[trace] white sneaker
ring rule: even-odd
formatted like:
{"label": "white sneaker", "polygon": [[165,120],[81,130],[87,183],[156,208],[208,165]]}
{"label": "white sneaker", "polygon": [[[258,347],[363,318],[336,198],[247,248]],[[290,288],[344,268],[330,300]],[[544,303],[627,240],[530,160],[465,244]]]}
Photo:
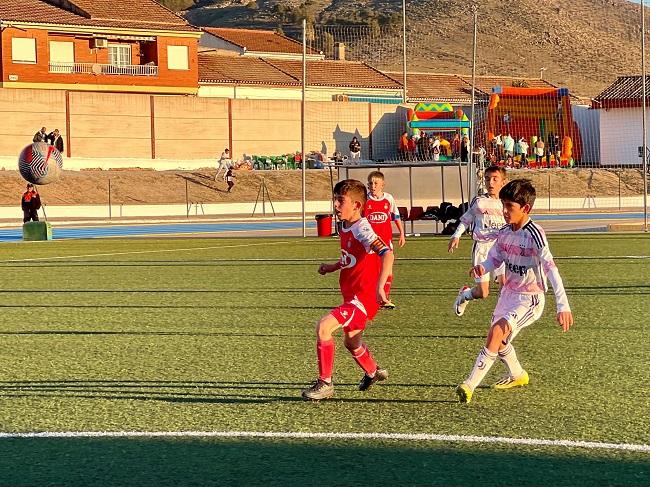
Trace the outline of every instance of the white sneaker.
{"label": "white sneaker", "polygon": [[470,289],[470,287],[465,285],[465,286],[461,287],[454,303],[454,311],[457,316],[461,317],[464,313],[466,307],[468,303],[464,296],[464,292]]}

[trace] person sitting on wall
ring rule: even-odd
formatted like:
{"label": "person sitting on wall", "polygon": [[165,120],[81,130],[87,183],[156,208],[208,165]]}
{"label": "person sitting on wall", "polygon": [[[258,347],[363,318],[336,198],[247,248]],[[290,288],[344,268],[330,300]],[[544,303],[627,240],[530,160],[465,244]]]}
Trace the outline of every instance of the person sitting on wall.
{"label": "person sitting on wall", "polygon": [[55,129],[54,131],[47,136],[47,140],[49,140],[49,143],[55,147],[61,154],[63,154],[64,148],[64,144],[62,136],[60,134],[59,129]]}
{"label": "person sitting on wall", "polygon": [[43,127],[34,135],[33,140],[34,143],[41,142],[46,142],[47,144],[48,139],[48,135],[46,129],[46,127]]}
{"label": "person sitting on wall", "polygon": [[32,183],[28,183],[25,193],[22,196],[21,205],[24,215],[23,222],[26,223],[30,221],[39,222],[38,211],[41,207],[40,195]]}
{"label": "person sitting on wall", "polygon": [[359,141],[355,135],[349,144],[350,156],[353,164],[359,164],[361,157],[361,145]]}

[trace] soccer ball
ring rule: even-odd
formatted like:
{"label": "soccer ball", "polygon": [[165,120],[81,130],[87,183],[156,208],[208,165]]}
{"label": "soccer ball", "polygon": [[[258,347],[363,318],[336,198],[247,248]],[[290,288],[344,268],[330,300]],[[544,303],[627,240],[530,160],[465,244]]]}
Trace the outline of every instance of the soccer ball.
{"label": "soccer ball", "polygon": [[18,166],[21,176],[30,183],[41,185],[49,184],[59,179],[62,170],[63,160],[59,151],[54,147],[44,142],[36,142],[24,148],[19,155]]}

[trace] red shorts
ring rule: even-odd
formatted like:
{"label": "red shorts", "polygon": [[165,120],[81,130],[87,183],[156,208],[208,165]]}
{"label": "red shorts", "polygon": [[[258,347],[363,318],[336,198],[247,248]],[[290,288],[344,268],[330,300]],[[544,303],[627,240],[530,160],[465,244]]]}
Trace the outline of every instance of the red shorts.
{"label": "red shorts", "polygon": [[356,330],[365,330],[368,319],[368,317],[363,306],[357,301],[357,305],[353,299],[353,301],[347,302],[335,308],[330,312],[341,325],[342,325],[344,332],[348,332]]}

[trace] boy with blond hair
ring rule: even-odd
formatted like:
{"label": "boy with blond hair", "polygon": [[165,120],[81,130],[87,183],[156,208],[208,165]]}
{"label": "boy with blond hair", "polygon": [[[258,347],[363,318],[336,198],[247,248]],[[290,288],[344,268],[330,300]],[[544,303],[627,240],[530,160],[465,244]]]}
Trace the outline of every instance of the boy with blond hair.
{"label": "boy with blond hair", "polygon": [[[359,366],[364,370],[364,375],[357,388],[362,391],[368,390],[375,382],[387,379],[388,371],[378,366],[363,340],[363,332],[368,321],[373,319],[382,303],[387,301],[384,289],[388,276],[392,273],[393,254],[390,248],[373,230],[367,219],[361,216],[366,202],[366,189],[362,182],[351,179],[338,182],[334,188],[334,211],[341,222],[340,235],[341,258],[335,263],[321,264],[317,272],[323,275],[340,270],[339,282],[343,300],[343,304],[332,310],[320,319],[316,327],[317,341],[318,378],[312,386],[302,391],[302,397],[306,400],[318,400],[330,398],[335,394],[332,378],[335,350],[333,335],[339,328],[343,329],[345,346]],[[381,266],[377,266],[376,255],[381,259]]]}
{"label": "boy with blond hair", "polygon": [[[401,249],[405,244],[405,234],[398,209],[394,199],[390,193],[384,192],[385,178],[383,173],[377,170],[370,173],[367,178],[368,184],[368,195],[363,214],[379,237],[393,250],[392,235],[393,237],[392,226],[393,221],[399,233],[399,239],[398,244]],[[387,302],[383,304],[382,308],[389,309],[394,309],[395,305],[390,299],[390,290],[392,286],[393,278],[392,273],[388,278],[386,283],[385,290]]]}
{"label": "boy with blond hair", "polygon": [[557,309],[556,318],[564,333],[573,325],[573,317],[559,272],[554,262],[543,229],[531,220],[529,216],[537,195],[531,181],[519,179],[510,182],[501,189],[499,196],[503,203],[505,221],[509,224],[500,230],[496,242],[490,251],[486,260],[471,269],[470,276],[478,278],[505,264],[504,283],[492,319],[485,346],[479,353],[469,377],[455,389],[461,403],[469,403],[477,386],[481,383],[498,357],[507,368],[507,375],[494,385],[495,389],[502,390],[529,384],[529,375],[521,366],[512,343],[521,330],[539,319],[544,309],[545,293],[548,289],[547,280],[551,282],[554,291]]}

